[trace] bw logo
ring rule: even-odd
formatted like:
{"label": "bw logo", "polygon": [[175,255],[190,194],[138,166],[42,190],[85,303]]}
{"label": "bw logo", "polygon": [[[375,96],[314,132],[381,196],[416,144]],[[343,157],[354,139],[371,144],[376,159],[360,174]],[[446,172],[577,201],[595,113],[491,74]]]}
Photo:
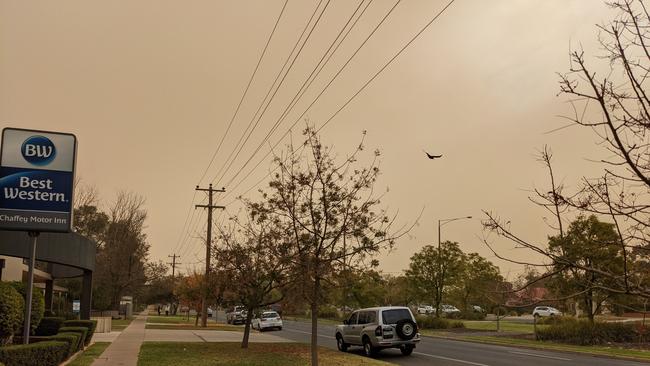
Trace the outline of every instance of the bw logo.
{"label": "bw logo", "polygon": [[21,152],[24,159],[31,164],[37,166],[43,166],[47,165],[53,161],[56,155],[56,149],[53,143],[46,137],[38,135],[30,137],[24,141],[21,148]]}

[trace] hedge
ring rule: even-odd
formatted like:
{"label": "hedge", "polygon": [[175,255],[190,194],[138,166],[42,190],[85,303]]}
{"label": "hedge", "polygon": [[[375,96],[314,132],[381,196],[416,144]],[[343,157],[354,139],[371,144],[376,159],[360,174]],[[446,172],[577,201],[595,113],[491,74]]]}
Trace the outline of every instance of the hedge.
{"label": "hedge", "polygon": [[443,318],[436,317],[430,316],[416,316],[416,321],[420,329],[438,329],[461,328],[465,328],[464,323],[460,321],[451,321],[447,319]]}
{"label": "hedge", "polygon": [[551,316],[547,317],[540,317],[536,319],[537,324],[548,325],[554,325],[562,323],[575,323],[579,321],[581,321],[577,318],[572,316]]}
{"label": "hedge", "polygon": [[95,331],[97,324],[97,320],[69,320],[64,322],[64,327],[84,327],[88,329],[88,332],[85,339],[84,344],[85,346],[89,345],[91,341]]}
{"label": "hedge", "polygon": [[44,317],[35,331],[35,335],[40,336],[48,336],[57,334],[59,330],[63,325],[65,321],[65,319],[61,317]]}
{"label": "hedge", "polygon": [[16,345],[0,347],[0,362],[12,366],[57,366],[65,360],[68,350],[69,344],[65,342],[55,341],[47,341],[23,345]]}
{"label": "hedge", "polygon": [[64,341],[69,344],[68,351],[66,359],[68,358],[81,349],[80,344],[80,337],[79,333],[68,332],[66,333],[60,333],[56,335],[48,337],[52,340],[59,341]]}
{"label": "hedge", "polygon": [[538,340],[558,341],[571,344],[582,345],[597,345],[611,342],[620,343],[628,343],[639,342],[640,336],[638,330],[634,325],[621,323],[590,322],[586,320],[578,320],[574,321],[566,321],[551,325],[545,328],[538,328],[537,333]]}
{"label": "hedge", "polygon": [[466,320],[485,320],[487,314],[485,312],[471,311],[466,311],[461,313],[460,318]]}
{"label": "hedge", "polygon": [[86,327],[61,327],[59,330],[59,334],[64,333],[76,333],[80,335],[79,346],[79,350],[83,349],[83,345],[85,344],[85,340],[87,336],[88,330]]}
{"label": "hedge", "polygon": [[0,282],[0,345],[9,344],[11,341],[14,334],[19,331],[23,320],[24,306],[24,300],[16,289],[7,283]]}
{"label": "hedge", "polygon": [[[32,303],[30,319],[30,328],[31,334],[34,334],[34,331],[38,326],[43,316],[45,309],[44,295],[41,290],[37,288],[33,288],[32,295]],[[10,286],[11,285],[21,294],[26,306],[27,289],[27,285],[21,282],[10,282]],[[22,323],[21,326],[22,329]]]}
{"label": "hedge", "polygon": [[[65,342],[69,345],[67,354],[66,359],[68,358],[79,350],[79,345],[80,333],[64,333],[51,336],[30,336],[29,341],[30,344],[34,343],[50,341],[61,341]],[[23,336],[14,336],[13,340],[15,345],[22,344],[23,340]]]}

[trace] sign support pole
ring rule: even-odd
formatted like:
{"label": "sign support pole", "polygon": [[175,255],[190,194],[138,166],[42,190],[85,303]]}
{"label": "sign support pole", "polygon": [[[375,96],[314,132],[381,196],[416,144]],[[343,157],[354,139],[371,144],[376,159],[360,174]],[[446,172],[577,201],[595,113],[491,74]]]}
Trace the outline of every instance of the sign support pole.
{"label": "sign support pole", "polygon": [[34,274],[35,261],[36,255],[36,251],[37,239],[40,233],[38,232],[29,232],[28,235],[32,238],[30,248],[29,266],[28,279],[25,307],[24,325],[23,334],[23,344],[29,344],[29,340],[31,323],[31,313],[33,292]]}

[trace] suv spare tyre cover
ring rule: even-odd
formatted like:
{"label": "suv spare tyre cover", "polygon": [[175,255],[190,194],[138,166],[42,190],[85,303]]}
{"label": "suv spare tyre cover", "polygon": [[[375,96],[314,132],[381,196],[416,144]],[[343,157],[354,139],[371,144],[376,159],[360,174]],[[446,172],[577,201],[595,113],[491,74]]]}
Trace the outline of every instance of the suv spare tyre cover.
{"label": "suv spare tyre cover", "polygon": [[417,328],[416,323],[409,319],[403,319],[398,321],[396,327],[396,331],[398,336],[402,339],[406,340],[410,340],[415,337],[417,332]]}

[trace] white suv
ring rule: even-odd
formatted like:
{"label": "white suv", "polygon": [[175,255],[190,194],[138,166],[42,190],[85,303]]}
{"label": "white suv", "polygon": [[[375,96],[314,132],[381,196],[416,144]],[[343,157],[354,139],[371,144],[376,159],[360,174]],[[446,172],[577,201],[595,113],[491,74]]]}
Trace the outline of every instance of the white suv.
{"label": "white suv", "polygon": [[417,309],[418,314],[430,314],[434,312],[435,311],[433,307],[430,305],[420,305]]}
{"label": "white suv", "polygon": [[335,334],[338,350],[345,352],[351,346],[363,346],[365,355],[372,356],[382,349],[387,348],[399,348],[403,355],[410,355],[417,344],[421,339],[414,316],[408,307],[378,307],[358,310],[352,313],[348,319],[336,327]]}
{"label": "white suv", "polygon": [[552,307],[548,306],[539,306],[534,309],[532,313],[534,317],[544,317],[561,316],[562,312]]}

